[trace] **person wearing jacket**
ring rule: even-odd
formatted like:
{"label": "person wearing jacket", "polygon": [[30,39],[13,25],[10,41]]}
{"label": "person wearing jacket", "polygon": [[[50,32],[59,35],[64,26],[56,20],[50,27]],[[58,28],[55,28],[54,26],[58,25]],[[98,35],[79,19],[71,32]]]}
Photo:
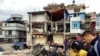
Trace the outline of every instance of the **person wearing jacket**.
{"label": "person wearing jacket", "polygon": [[97,36],[96,35],[94,32],[90,31],[85,31],[82,35],[82,36],[87,44],[90,44],[90,46],[87,56],[100,56],[100,38]]}
{"label": "person wearing jacket", "polygon": [[83,49],[81,47],[79,42],[76,41],[72,43],[71,48],[72,49],[71,56],[87,56],[87,51],[86,51]]}

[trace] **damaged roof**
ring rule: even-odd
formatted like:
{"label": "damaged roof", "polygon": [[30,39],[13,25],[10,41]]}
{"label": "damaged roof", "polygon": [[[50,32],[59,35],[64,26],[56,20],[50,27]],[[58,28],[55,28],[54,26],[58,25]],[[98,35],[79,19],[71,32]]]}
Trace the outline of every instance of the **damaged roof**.
{"label": "damaged roof", "polygon": [[47,16],[48,14],[50,19],[48,20],[54,21],[58,21],[62,19],[64,19],[64,13],[66,10],[64,4],[63,3],[61,4],[49,4],[43,8],[45,9],[43,10],[46,10]]}

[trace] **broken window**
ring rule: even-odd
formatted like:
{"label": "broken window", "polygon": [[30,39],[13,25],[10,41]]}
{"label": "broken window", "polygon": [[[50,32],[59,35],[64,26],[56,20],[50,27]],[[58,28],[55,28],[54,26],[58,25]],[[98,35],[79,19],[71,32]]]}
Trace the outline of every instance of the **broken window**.
{"label": "broken window", "polygon": [[12,30],[8,30],[8,35],[12,35]]}
{"label": "broken window", "polygon": [[31,27],[36,28],[42,28],[43,30],[43,25],[34,25]]}
{"label": "broken window", "polygon": [[51,25],[47,25],[47,31],[50,31],[51,33]]}
{"label": "broken window", "polygon": [[53,43],[53,34],[48,34],[47,39],[47,41],[50,41],[50,43]]}
{"label": "broken window", "polygon": [[38,24],[34,24],[33,26],[32,24],[33,32],[34,33],[43,33],[44,31],[44,25],[43,24],[39,24],[38,26]]}
{"label": "broken window", "polygon": [[64,26],[62,25],[58,25],[58,31],[56,32],[63,32],[64,30]]}
{"label": "broken window", "polygon": [[74,17],[78,16],[76,15],[78,14],[74,13]]}
{"label": "broken window", "polygon": [[66,24],[66,32],[70,32],[70,24]]}

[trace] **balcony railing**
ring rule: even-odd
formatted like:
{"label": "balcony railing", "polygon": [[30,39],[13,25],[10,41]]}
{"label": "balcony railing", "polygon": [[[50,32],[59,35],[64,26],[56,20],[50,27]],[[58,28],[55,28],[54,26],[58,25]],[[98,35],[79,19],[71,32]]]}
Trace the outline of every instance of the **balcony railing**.
{"label": "balcony railing", "polygon": [[27,36],[23,35],[5,35],[5,37],[14,38],[25,38]]}
{"label": "balcony railing", "polygon": [[15,37],[17,35],[5,35],[5,37]]}

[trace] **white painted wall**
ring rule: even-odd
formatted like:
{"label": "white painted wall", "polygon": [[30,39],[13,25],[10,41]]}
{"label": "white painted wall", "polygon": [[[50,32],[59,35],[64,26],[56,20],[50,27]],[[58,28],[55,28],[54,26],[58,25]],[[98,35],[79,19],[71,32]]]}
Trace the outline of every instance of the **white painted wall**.
{"label": "white painted wall", "polygon": [[44,38],[35,38],[34,43],[37,44],[39,43],[43,45],[46,43],[46,37],[42,37]]}
{"label": "white painted wall", "polygon": [[46,19],[45,14],[41,14],[43,15],[36,15],[32,16],[32,21],[35,22],[33,21],[38,22],[42,22],[46,21]]}
{"label": "white painted wall", "polygon": [[62,45],[64,41],[64,35],[53,35],[54,44],[55,43]]}
{"label": "white painted wall", "polygon": [[32,38],[31,34],[27,32],[27,41],[26,41],[28,46],[32,46]]}
{"label": "white painted wall", "polygon": [[[27,29],[26,25],[21,24],[17,23],[7,23],[3,22],[3,23],[2,27],[1,27],[3,31],[2,30],[2,35],[0,35],[0,38],[11,38],[15,38],[15,35],[18,35],[18,32],[15,30],[21,30],[26,31],[26,27]],[[12,36],[14,37],[7,36],[9,37],[4,36],[7,35],[8,35],[8,31],[6,30],[12,30]],[[16,26],[17,24],[17,28]]]}
{"label": "white painted wall", "polygon": [[84,9],[80,9],[80,13],[85,13],[87,11]]}
{"label": "white painted wall", "polygon": [[[0,39],[1,38],[15,38],[16,32],[17,31],[12,31],[12,35],[10,37],[8,34],[8,31],[2,31],[2,35],[0,35]],[[9,36],[7,37],[5,36],[7,35]]]}
{"label": "white painted wall", "polygon": [[3,30],[2,33],[0,36],[0,38],[3,38],[5,33]]}
{"label": "white painted wall", "polygon": [[81,18],[79,17],[71,17],[70,21],[81,21]]}
{"label": "white painted wall", "polygon": [[70,14],[75,13],[74,10],[68,10],[68,11]]}

